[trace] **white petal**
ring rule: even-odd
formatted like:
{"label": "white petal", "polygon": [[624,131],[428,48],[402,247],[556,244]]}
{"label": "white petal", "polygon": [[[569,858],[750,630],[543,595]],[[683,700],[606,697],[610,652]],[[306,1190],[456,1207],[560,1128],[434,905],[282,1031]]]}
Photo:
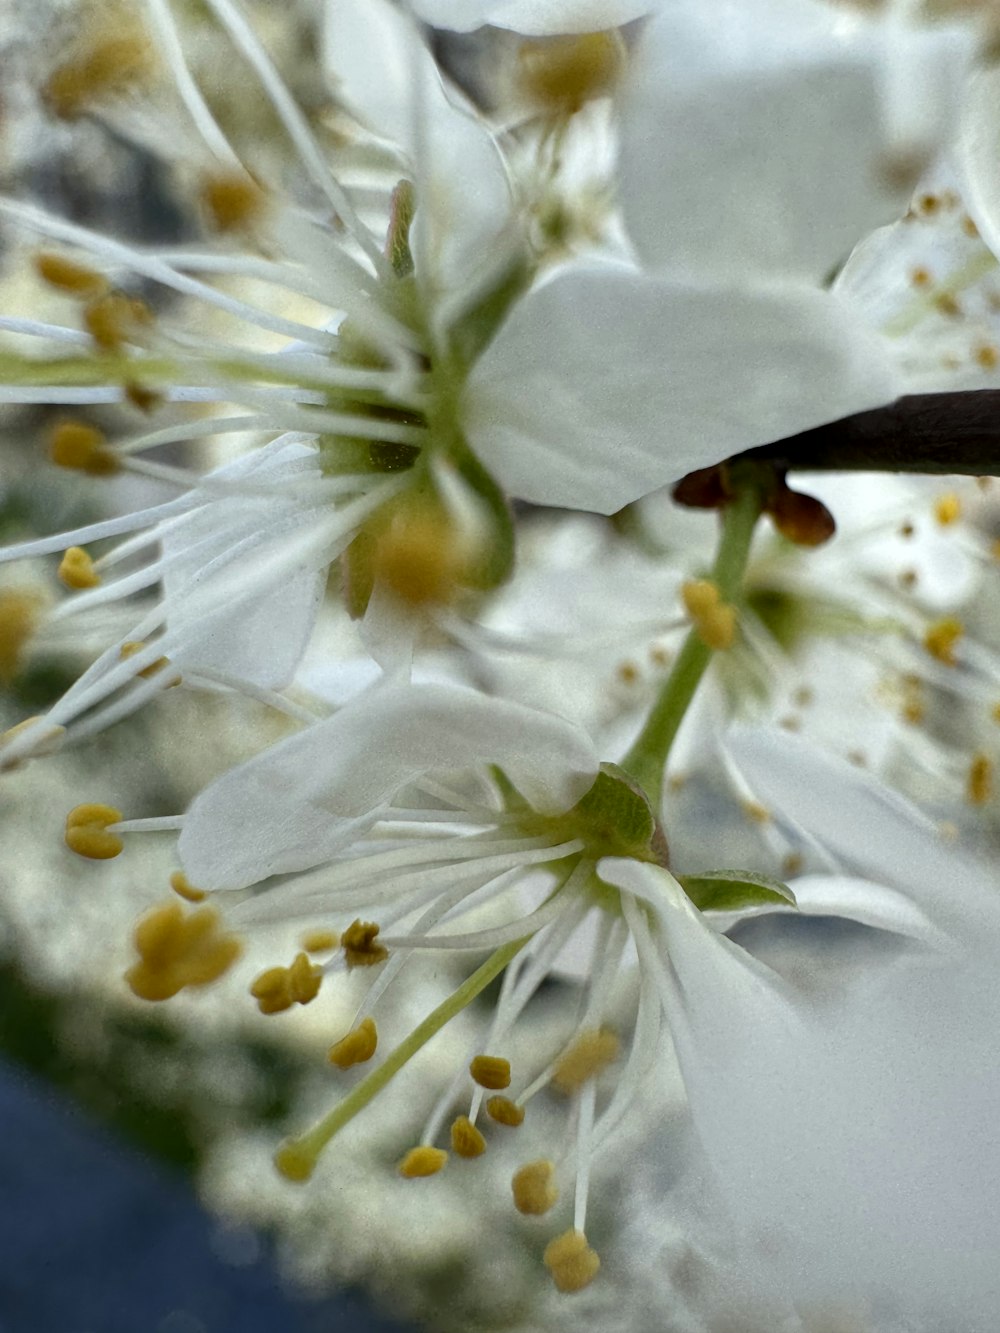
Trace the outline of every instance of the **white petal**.
{"label": "white petal", "polygon": [[1000,933],[997,906],[1000,901],[1000,885],[994,872],[945,842],[940,830],[914,807],[855,766],[821,753],[787,732],[749,729],[731,734],[726,745],[760,799],[777,814],[797,824],[850,869],[874,881],[902,888],[922,915],[940,929],[967,941],[984,932],[994,939]]}
{"label": "white petal", "polygon": [[662,6],[644,34],[625,111],[623,133],[623,206],[632,236],[647,261],[681,272],[725,274],[751,280],[762,272],[793,274],[821,281],[868,231],[901,212],[907,199],[887,167],[890,157],[926,153],[937,146],[968,50],[969,33],[940,22],[924,29],[864,17],[841,6],[802,0],[673,0]]}
{"label": "white petal", "polygon": [[505,226],[510,208],[510,194],[499,154],[489,132],[470,110],[459,106],[447,95],[435,63],[415,24],[397,7],[382,0],[327,0],[324,13],[324,62],[335,92],[374,132],[398,145],[408,160],[415,179],[417,206],[413,235],[414,248],[424,257],[423,269],[441,286],[456,274],[489,266],[491,246]]}
{"label": "white petal", "polygon": [[498,764],[535,809],[548,813],[563,813],[592,785],[599,761],[585,732],[554,716],[455,687],[432,685],[375,687],[329,719],[308,728],[222,776],[198,796],[186,816],[179,843],[182,862],[193,883],[206,888],[241,887],[275,873],[304,869],[328,858],[374,822],[397,791],[424,773]]}
{"label": "white petal", "polygon": [[[170,655],[180,668],[217,670],[269,689],[280,689],[290,682],[311,634],[322,593],[324,574],[316,566],[287,569],[280,582],[273,576],[288,553],[289,527],[301,537],[304,525],[318,517],[294,497],[214,496],[206,487],[204,505],[164,526],[161,545],[168,565],[163,579],[170,639],[182,645]],[[282,438],[212,472],[210,477],[262,486],[297,477],[304,481],[319,474],[314,446]],[[258,532],[261,538],[232,564],[226,557]],[[223,582],[232,595],[239,581],[250,595],[237,599],[220,595]]]}
{"label": "white petal", "polygon": [[987,243],[995,255],[1000,255],[1000,179],[996,168],[1000,149],[1000,64],[994,61],[973,73],[967,82],[962,111],[958,147],[967,182],[967,194],[970,211]]}
{"label": "white petal", "polygon": [[422,19],[436,27],[466,32],[487,24],[510,29],[526,35],[539,35],[599,31],[626,23],[650,11],[656,0],[412,0],[412,8]]}
{"label": "white petal", "polygon": [[894,399],[898,386],[880,345],[833,295],[796,286],[726,290],[646,277],[621,267],[571,267],[521,300],[471,374],[463,411],[469,442],[484,464],[511,494],[536,503],[612,513],[659,486],[740,451]]}

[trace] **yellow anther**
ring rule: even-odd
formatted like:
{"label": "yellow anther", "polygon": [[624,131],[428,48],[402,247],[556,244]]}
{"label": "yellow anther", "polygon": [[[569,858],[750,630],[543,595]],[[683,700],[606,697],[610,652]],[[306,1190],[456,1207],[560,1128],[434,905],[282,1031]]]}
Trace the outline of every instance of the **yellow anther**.
{"label": "yellow anther", "polygon": [[492,1091],[497,1091],[509,1087],[511,1080],[510,1062],[504,1058],[482,1054],[474,1057],[469,1066],[470,1075],[478,1085]]}
{"label": "yellow anther", "polygon": [[296,1183],[304,1183],[310,1179],[314,1171],[316,1163],[315,1154],[305,1149],[295,1140],[288,1140],[280,1145],[274,1156],[274,1164],[279,1173],[288,1181]]}
{"label": "yellow anther", "polygon": [[486,1109],[489,1116],[498,1123],[510,1127],[516,1127],[522,1124],[525,1116],[525,1109],[507,1097],[500,1095],[496,1095],[486,1100]]}
{"label": "yellow anther", "polygon": [[251,178],[241,172],[231,171],[217,173],[205,178],[201,186],[201,200],[212,227],[221,232],[238,230],[246,227],[259,217],[263,204],[263,193]]}
{"label": "yellow anther", "polygon": [[116,833],[108,831],[110,827],[122,821],[122,812],[105,804],[91,803],[79,805],[70,811],[66,818],[65,831],[65,841],[68,847],[78,854],[90,859],[110,859],[120,854],[123,849],[123,839]]}
{"label": "yellow anther", "polygon": [[541,108],[555,114],[573,114],[589,101],[612,93],[624,70],[626,62],[626,47],[620,34],[615,29],[522,42],[518,55],[517,83],[522,94]]}
{"label": "yellow anther", "polygon": [[449,1156],[446,1151],[429,1146],[420,1146],[410,1150],[399,1165],[399,1173],[409,1179],[426,1177],[438,1173],[445,1165]]}
{"label": "yellow anther", "polygon": [[968,802],[975,805],[986,804],[992,796],[994,787],[994,765],[988,756],[981,752],[973,756],[967,775],[966,794]]}
{"label": "yellow anther", "polygon": [[[161,656],[137,672],[138,676],[145,678],[150,678],[171,664],[166,656]],[[145,641],[126,641],[120,647],[120,656],[122,660],[126,660],[139,652],[147,646]],[[167,687],[169,688],[180,684],[181,680],[180,675]]]}
{"label": "yellow anther", "polygon": [[36,629],[41,608],[41,599],[35,592],[12,590],[0,592],[0,684],[9,684],[21,670],[23,653]]}
{"label": "yellow anther", "polygon": [[511,1184],[515,1208],[524,1215],[542,1215],[549,1211],[558,1200],[559,1192],[555,1182],[555,1165],[547,1159],[540,1159],[528,1163],[517,1170],[512,1178]]}
{"label": "yellow anther", "polygon": [[474,1158],[483,1154],[486,1150],[486,1141],[483,1135],[467,1116],[462,1115],[456,1118],[451,1127],[450,1135],[452,1150],[459,1156],[466,1158]]}
{"label": "yellow anther", "polygon": [[58,466],[73,470],[78,470],[92,476],[111,476],[120,470],[120,463],[116,454],[109,448],[105,437],[98,429],[85,423],[68,420],[58,423],[52,434],[50,444],[50,459]]}
{"label": "yellow anther", "polygon": [[89,303],[84,309],[83,318],[86,329],[99,347],[107,351],[120,350],[125,343],[136,341],[142,329],[149,326],[153,320],[152,310],[142,301],[116,292],[111,292]]}
{"label": "yellow anther", "polygon": [[34,266],[39,276],[49,285],[68,294],[84,298],[92,298],[103,293],[108,285],[104,275],[93,269],[70,260],[57,253],[42,251],[34,256]]}
{"label": "yellow anther", "polygon": [[239,939],[223,930],[219,913],[212,907],[203,907],[186,916],[179,901],[173,899],[147,913],[137,924],[133,940],[141,958],[125,973],[125,979],[135,996],[151,1001],[166,1000],[187,987],[202,987],[220,978],[241,955],[243,946]]}
{"label": "yellow anther", "polygon": [[467,581],[475,553],[472,541],[461,533],[454,522],[439,503],[414,501],[397,509],[385,530],[379,535],[374,557],[374,577],[391,590],[397,599],[412,607],[444,605],[453,600]]}
{"label": "yellow anther", "polygon": [[346,963],[349,968],[357,966],[372,966],[382,962],[388,957],[388,950],[376,942],[380,929],[378,925],[356,919],[342,934],[340,944],[344,950]]}
{"label": "yellow anther", "polygon": [[962,506],[960,498],[954,491],[940,495],[936,500],[934,506],[934,513],[936,521],[942,526],[948,526],[954,523],[962,516]]}
{"label": "yellow anther", "polygon": [[694,619],[699,619],[717,607],[720,602],[720,595],[718,587],[709,580],[702,579],[685,582],[681,590],[682,601],[687,612]]}
{"label": "yellow anther", "polygon": [[183,871],[175,871],[170,876],[169,883],[173,891],[186,901],[193,903],[202,902],[207,896],[206,891],[193,886]]}
{"label": "yellow anther", "polygon": [[323,929],[315,929],[302,935],[300,942],[302,948],[310,953],[328,952],[337,948],[340,941],[339,935],[334,931]]}
{"label": "yellow anther", "polygon": [[697,620],[696,625],[700,636],[707,646],[715,651],[726,651],[732,647],[736,636],[736,609],[730,604],[721,604]]}
{"label": "yellow anther", "polygon": [[377,1050],[378,1037],[376,1024],[371,1017],[366,1017],[358,1026],[330,1048],[328,1055],[329,1062],[341,1069],[346,1069],[370,1060]]}
{"label": "yellow anther", "polygon": [[700,636],[707,646],[717,651],[723,651],[731,647],[735,639],[736,623],[736,612],[733,606],[721,600],[718,587],[709,580],[694,580],[685,583],[681,590],[682,601]]}
{"label": "yellow anther", "polygon": [[67,588],[78,590],[100,586],[101,579],[96,570],[92,559],[83,547],[74,546],[67,549],[57,570],[57,576]]}
{"label": "yellow anther", "polygon": [[557,1061],[552,1080],[555,1087],[566,1094],[576,1091],[588,1081],[597,1077],[618,1057],[620,1045],[616,1032],[607,1027],[582,1031]]}
{"label": "yellow anther", "polygon": [[57,749],[66,733],[66,729],[59,725],[49,725],[44,731],[40,731],[29,753],[14,759],[4,759],[3,750],[20,735],[44,720],[41,715],[33,715],[0,734],[0,771],[11,771],[21,766],[29,758],[50,753]]}
{"label": "yellow anther", "polygon": [[259,974],[250,987],[250,993],[257,1001],[261,1014],[272,1014],[285,1011],[295,1004],[307,1004],[317,995],[321,985],[323,973],[322,968],[312,964],[305,952],[300,952],[289,967],[273,967]]}
{"label": "yellow anther", "polygon": [[1000,724],[1000,702],[996,702],[991,709],[991,716],[994,723]]}
{"label": "yellow anther", "polygon": [[70,60],[55,70],[44,87],[44,97],[53,113],[62,119],[73,119],[81,115],[97,102],[122,95],[147,78],[152,67],[151,51],[148,42],[135,32],[114,36],[102,34],[94,38]]}
{"label": "yellow anther", "polygon": [[140,410],[146,413],[152,412],[163,400],[163,395],[159,392],[151,389],[131,379],[123,384],[123,393],[126,400]]}
{"label": "yellow anther", "polygon": [[565,1293],[577,1292],[589,1285],[600,1269],[600,1258],[589,1245],[583,1231],[571,1229],[550,1242],[543,1253],[543,1261],[559,1291]]}
{"label": "yellow anther", "polygon": [[772,818],[771,812],[763,804],[748,798],[741,803],[741,808],[747,819],[754,823],[764,825],[770,822]]}
{"label": "yellow anther", "polygon": [[933,623],[927,628],[924,638],[924,646],[935,659],[948,666],[955,666],[957,662],[955,648],[964,633],[964,627],[961,621],[953,617],[945,617]]}
{"label": "yellow anther", "polygon": [[624,685],[633,685],[639,680],[640,674],[639,668],[635,662],[628,660],[619,664],[616,670],[617,677]]}
{"label": "yellow anther", "polygon": [[995,369],[1000,362],[1000,350],[994,344],[981,344],[975,351],[975,361],[982,369],[991,370]]}

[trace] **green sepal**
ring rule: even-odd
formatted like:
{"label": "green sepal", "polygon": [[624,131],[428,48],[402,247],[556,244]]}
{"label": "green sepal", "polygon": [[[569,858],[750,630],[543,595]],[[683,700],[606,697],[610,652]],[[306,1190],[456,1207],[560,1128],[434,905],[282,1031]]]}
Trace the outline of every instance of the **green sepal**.
{"label": "green sepal", "polygon": [[785,884],[774,878],[743,870],[719,870],[693,875],[677,875],[677,879],[695,906],[701,911],[734,912],[756,907],[776,904],[796,907],[795,893]]}
{"label": "green sepal", "polygon": [[625,856],[666,866],[666,843],[647,796],[638,784],[616,764],[606,762],[602,764],[593,785],[570,812],[567,817],[598,855]]}
{"label": "green sepal", "polygon": [[463,367],[471,366],[491,342],[517,299],[527,290],[533,275],[533,267],[525,255],[519,252],[514,254],[498,276],[494,275],[489,285],[477,291],[455,319],[448,330],[448,339],[452,353]]}

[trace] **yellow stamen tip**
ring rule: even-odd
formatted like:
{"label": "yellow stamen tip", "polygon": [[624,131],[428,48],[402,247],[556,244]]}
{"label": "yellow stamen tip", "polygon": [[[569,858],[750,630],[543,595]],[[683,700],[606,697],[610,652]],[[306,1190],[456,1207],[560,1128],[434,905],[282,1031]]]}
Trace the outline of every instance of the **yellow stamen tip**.
{"label": "yellow stamen tip", "polygon": [[552,114],[574,114],[589,101],[612,93],[625,68],[627,47],[617,29],[560,36],[524,41],[518,52],[517,82],[523,95]]}
{"label": "yellow stamen tip", "polygon": [[317,929],[305,933],[300,940],[301,946],[306,952],[313,953],[328,952],[337,948],[339,944],[339,935],[333,931],[322,929]]}
{"label": "yellow stamen tip", "polygon": [[376,1051],[378,1042],[377,1026],[371,1017],[366,1017],[358,1026],[330,1048],[328,1058],[331,1063],[343,1070],[367,1061],[372,1058]]}
{"label": "yellow stamen tip", "polygon": [[92,559],[83,547],[74,546],[67,549],[57,570],[57,576],[67,588],[78,590],[100,586],[101,579],[96,570]]}
{"label": "yellow stamen tip", "polygon": [[466,1158],[474,1158],[483,1154],[486,1150],[487,1145],[484,1136],[468,1117],[463,1115],[456,1118],[451,1127],[450,1135],[452,1148],[456,1155]]}
{"label": "yellow stamen tip", "polygon": [[540,1159],[525,1164],[515,1172],[511,1182],[514,1203],[517,1210],[524,1215],[543,1215],[553,1207],[559,1198],[559,1192],[555,1182],[555,1168],[553,1163],[546,1159]]}
{"label": "yellow stamen tip", "polygon": [[60,422],[55,428],[50,439],[50,459],[58,466],[71,470],[78,470],[92,476],[109,476],[119,471],[120,466],[118,458],[108,446],[105,436],[97,428],[81,422],[68,420]]}
{"label": "yellow stamen tip", "polygon": [[924,636],[924,646],[935,659],[948,666],[955,666],[957,661],[955,649],[964,632],[964,627],[961,621],[953,617],[945,617],[931,624],[927,629]]}
{"label": "yellow stamen tip", "polygon": [[123,849],[123,840],[118,834],[108,831],[109,827],[122,821],[122,812],[112,807],[97,803],[80,804],[70,811],[66,818],[65,841],[68,847],[79,855],[92,859],[110,859],[120,854]]}
{"label": "yellow stamen tip", "polygon": [[315,1169],[316,1161],[315,1155],[306,1149],[297,1140],[286,1140],[277,1150],[273,1158],[274,1164],[279,1173],[287,1180],[294,1183],[304,1183],[310,1179]]}
{"label": "yellow stamen tip", "polygon": [[202,987],[220,978],[241,956],[244,947],[238,938],[222,931],[220,914],[212,907],[203,907],[186,916],[179,901],[173,899],[147,913],[136,925],[133,941],[141,958],[125,974],[126,982],[137,997],[150,1001],[160,1001],[170,998],[186,987]]}
{"label": "yellow stamen tip", "polygon": [[942,495],[937,498],[934,505],[934,515],[939,525],[948,526],[954,523],[962,516],[962,506],[960,498],[956,493],[951,492]]}
{"label": "yellow stamen tip", "polygon": [[376,924],[356,919],[342,934],[340,943],[345,953],[345,958],[348,968],[359,966],[373,966],[388,958],[388,950],[376,942],[380,927]]}
{"label": "yellow stamen tip", "polygon": [[260,216],[265,198],[256,183],[243,173],[233,171],[218,173],[204,178],[201,187],[201,200],[210,223],[215,230],[225,232],[242,229],[254,222]]}
{"label": "yellow stamen tip", "polygon": [[988,756],[980,752],[975,755],[971,761],[967,777],[966,792],[967,799],[971,804],[978,805],[986,804],[990,799],[993,793],[994,781],[994,765]]}
{"label": "yellow stamen tip", "polygon": [[191,903],[201,903],[207,896],[206,892],[192,885],[185,874],[181,871],[176,871],[171,874],[169,879],[170,887],[183,899]]}
{"label": "yellow stamen tip", "polygon": [[446,1151],[429,1146],[420,1146],[410,1150],[403,1159],[398,1168],[401,1175],[408,1179],[421,1178],[436,1174],[445,1166],[448,1156]]}
{"label": "yellow stamen tip", "polygon": [[479,1086],[492,1091],[502,1090],[510,1086],[511,1078],[510,1062],[504,1058],[482,1054],[474,1057],[469,1066],[470,1075]]}
{"label": "yellow stamen tip", "polygon": [[319,993],[323,974],[322,968],[312,964],[305,952],[300,952],[288,968],[278,966],[265,970],[251,984],[250,993],[257,1001],[261,1014],[272,1014],[285,1011],[295,1004],[307,1004]]}
{"label": "yellow stamen tip", "polygon": [[[66,733],[66,729],[58,725],[49,725],[45,730],[40,732],[30,753],[14,759],[5,759],[2,752],[5,747],[26,731],[44,720],[41,715],[35,715],[24,720],[0,734],[0,771],[8,771],[18,768],[31,757],[50,753],[57,749]],[[4,678],[0,670],[0,681]]]}
{"label": "yellow stamen tip", "polygon": [[101,33],[93,35],[74,57],[55,70],[49,78],[43,91],[46,102],[54,114],[63,119],[75,119],[101,100],[122,96],[149,77],[152,67],[151,47],[140,31],[115,34]]}
{"label": "yellow stamen tip", "polygon": [[[144,678],[151,678],[165,668],[170,665],[169,659],[162,655],[145,667],[140,669],[137,674]],[[147,645],[144,641],[127,641],[121,644],[120,655],[122,660],[126,660],[143,650]],[[167,688],[171,688],[181,683],[181,678],[178,674],[175,679],[171,681]]]}
{"label": "yellow stamen tip", "polygon": [[579,1090],[586,1082],[599,1076],[619,1055],[620,1046],[617,1034],[609,1027],[582,1031],[557,1061],[552,1080],[555,1087],[566,1094]]}
{"label": "yellow stamen tip", "polygon": [[34,256],[34,267],[41,279],[49,285],[68,294],[85,298],[91,298],[104,293],[108,284],[104,275],[93,269],[70,260],[57,253],[42,251]]}
{"label": "yellow stamen tip", "polygon": [[13,590],[0,593],[0,684],[9,684],[21,670],[23,654],[35,631],[41,606],[41,600],[34,592]]}
{"label": "yellow stamen tip", "polygon": [[681,596],[684,607],[691,617],[697,619],[703,616],[716,607],[720,601],[720,595],[718,587],[708,579],[686,581],[681,588]]}
{"label": "yellow stamen tip", "polygon": [[106,351],[118,351],[125,343],[137,341],[143,328],[148,327],[153,321],[152,311],[143,301],[115,292],[111,292],[89,303],[84,309],[83,318],[84,325],[98,347]]}
{"label": "yellow stamen tip", "polygon": [[543,1261],[559,1291],[565,1293],[572,1293],[583,1289],[593,1280],[600,1268],[600,1258],[588,1244],[585,1234],[581,1231],[571,1229],[549,1242],[543,1254]]}
{"label": "yellow stamen tip", "polygon": [[524,1108],[505,1096],[496,1095],[486,1100],[486,1110],[491,1119],[500,1124],[511,1127],[516,1127],[522,1124],[525,1116]]}

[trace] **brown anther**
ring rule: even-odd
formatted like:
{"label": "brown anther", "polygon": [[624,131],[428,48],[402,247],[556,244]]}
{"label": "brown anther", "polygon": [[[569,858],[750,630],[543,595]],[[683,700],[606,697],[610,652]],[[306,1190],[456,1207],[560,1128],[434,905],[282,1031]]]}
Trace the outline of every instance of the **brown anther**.
{"label": "brown anther", "polygon": [[941,291],[933,296],[933,304],[938,313],[950,318],[958,318],[962,313],[962,308],[956,297],[950,292]]}
{"label": "brown anther", "polygon": [[494,1095],[486,1100],[486,1110],[491,1119],[500,1124],[510,1127],[517,1127],[523,1123],[525,1116],[525,1109],[507,1097],[500,1095]]}
{"label": "brown anther", "polygon": [[775,526],[782,536],[796,545],[812,548],[820,546],[832,538],[836,530],[836,523],[829,509],[816,497],[794,491],[783,482],[777,488],[766,509]]}
{"label": "brown anther", "polygon": [[480,1054],[473,1058],[469,1067],[471,1078],[480,1086],[493,1092],[508,1088],[511,1081],[510,1061],[502,1057]]}
{"label": "brown anther", "polygon": [[961,226],[964,233],[969,237],[974,239],[979,237],[979,230],[973,219],[968,215],[964,215],[961,221]]}
{"label": "brown anther", "polygon": [[117,292],[111,292],[87,304],[83,313],[84,325],[97,345],[105,351],[118,351],[127,343],[137,341],[143,330],[153,323],[153,311],[142,301]]}
{"label": "brown anther", "polygon": [[209,221],[214,229],[222,233],[246,228],[259,217],[263,207],[264,197],[260,187],[246,174],[236,171],[216,173],[203,179],[201,186],[200,197]]}
{"label": "brown anther", "polygon": [[992,705],[991,714],[992,721],[997,724],[1000,724],[1000,701]]}
{"label": "brown anther", "polygon": [[994,788],[994,765],[990,758],[981,751],[973,756],[968,771],[966,785],[966,796],[969,803],[975,805],[984,805],[991,799]]}
{"label": "brown anther", "polygon": [[741,809],[746,818],[752,822],[761,825],[767,825],[771,820],[772,816],[770,811],[761,803],[751,799],[741,801]]}
{"label": "brown anther", "polygon": [[957,662],[955,648],[964,633],[962,622],[953,617],[945,617],[929,625],[924,636],[924,646],[935,659],[948,666],[955,666]]}
{"label": "brown anther", "polygon": [[115,36],[101,35],[52,73],[43,89],[43,96],[51,111],[64,120],[77,118],[98,102],[123,95],[147,78],[152,68],[151,48],[142,35],[132,32]]}
{"label": "brown anther", "polygon": [[540,1159],[528,1163],[519,1168],[512,1178],[511,1185],[515,1207],[524,1215],[542,1215],[549,1211],[558,1200],[559,1192],[555,1182],[555,1168],[553,1163],[546,1159]]}
{"label": "brown anther", "polygon": [[163,402],[163,394],[133,380],[128,380],[123,386],[123,392],[125,400],[144,413],[150,413]]}
{"label": "brown anther", "polygon": [[340,941],[339,936],[335,931],[319,928],[303,934],[300,940],[301,947],[308,953],[315,953],[328,952],[337,948]]}
{"label": "brown anther", "polygon": [[451,1127],[450,1135],[452,1150],[459,1156],[465,1158],[474,1158],[483,1154],[486,1150],[487,1144],[483,1135],[467,1116],[462,1115],[456,1118]]}
{"label": "brown anther", "polygon": [[995,370],[1000,362],[1000,352],[994,344],[982,344],[975,349],[974,357],[976,362],[982,369]]}
{"label": "brown anther", "polygon": [[123,840],[117,833],[108,831],[110,826],[120,823],[123,817],[121,811],[107,805],[98,803],[85,803],[77,806],[67,814],[65,826],[65,842],[72,851],[89,859],[110,859],[120,854],[123,849]]}
{"label": "brown anther", "polygon": [[410,1150],[399,1165],[399,1173],[408,1179],[421,1178],[436,1174],[445,1166],[448,1158],[446,1151],[429,1146],[420,1146]]}
{"label": "brown anther", "polygon": [[341,1069],[347,1069],[372,1058],[377,1049],[378,1037],[376,1024],[371,1017],[366,1017],[356,1028],[330,1047],[328,1054],[329,1062]]}
{"label": "brown anther", "polygon": [[72,470],[78,470],[92,476],[110,476],[120,471],[120,462],[116,454],[108,446],[106,438],[100,430],[83,422],[65,420],[56,425],[50,439],[50,459],[58,466]]}
{"label": "brown anther", "polygon": [[207,896],[206,891],[193,886],[183,871],[174,871],[170,876],[169,883],[174,892],[187,902],[194,903],[202,902]]}
{"label": "brown anther", "polygon": [[543,1254],[543,1261],[559,1291],[565,1293],[577,1292],[590,1284],[600,1269],[599,1255],[589,1246],[584,1232],[572,1229],[549,1242]]}
{"label": "brown anther", "polygon": [[151,1001],[160,1001],[170,998],[183,989],[202,987],[220,978],[242,954],[242,944],[238,938],[223,931],[219,913],[212,907],[202,907],[187,915],[178,901],[174,899],[144,915],[135,928],[134,940],[140,959],[125,974],[126,982],[137,997]]}
{"label": "brown anther", "polygon": [[731,499],[723,469],[719,464],[711,467],[696,470],[688,474],[673,486],[672,497],[677,503],[689,507],[708,509],[720,509]]}
{"label": "brown anther", "polygon": [[618,679],[624,684],[629,686],[635,684],[641,675],[638,666],[633,661],[626,661],[619,664],[616,671]]}
{"label": "brown anther", "polygon": [[358,966],[372,966],[382,962],[389,957],[388,950],[376,941],[380,928],[377,924],[366,922],[356,919],[341,935],[340,944],[344,951],[346,964],[350,968]]}
{"label": "brown anther", "polygon": [[93,269],[75,262],[57,253],[42,250],[34,256],[34,267],[40,278],[50,286],[73,296],[87,299],[102,295],[107,289],[108,283],[104,275]]}
{"label": "brown anther", "polygon": [[804,859],[801,853],[797,852],[789,852],[784,858],[781,865],[781,873],[784,879],[796,876],[801,873],[804,865]]}
{"label": "brown anther", "polygon": [[917,288],[926,288],[932,283],[932,277],[929,271],[923,267],[915,267],[910,274],[910,281],[913,286]]}
{"label": "brown anther", "polygon": [[96,570],[92,559],[83,547],[74,546],[67,549],[57,569],[57,576],[66,587],[75,590],[87,589],[99,586],[102,581]]}
{"label": "brown anther", "polygon": [[562,1054],[556,1063],[552,1081],[557,1089],[567,1094],[577,1091],[588,1081],[597,1077],[619,1057],[620,1044],[617,1035],[609,1026],[582,1031]]}

